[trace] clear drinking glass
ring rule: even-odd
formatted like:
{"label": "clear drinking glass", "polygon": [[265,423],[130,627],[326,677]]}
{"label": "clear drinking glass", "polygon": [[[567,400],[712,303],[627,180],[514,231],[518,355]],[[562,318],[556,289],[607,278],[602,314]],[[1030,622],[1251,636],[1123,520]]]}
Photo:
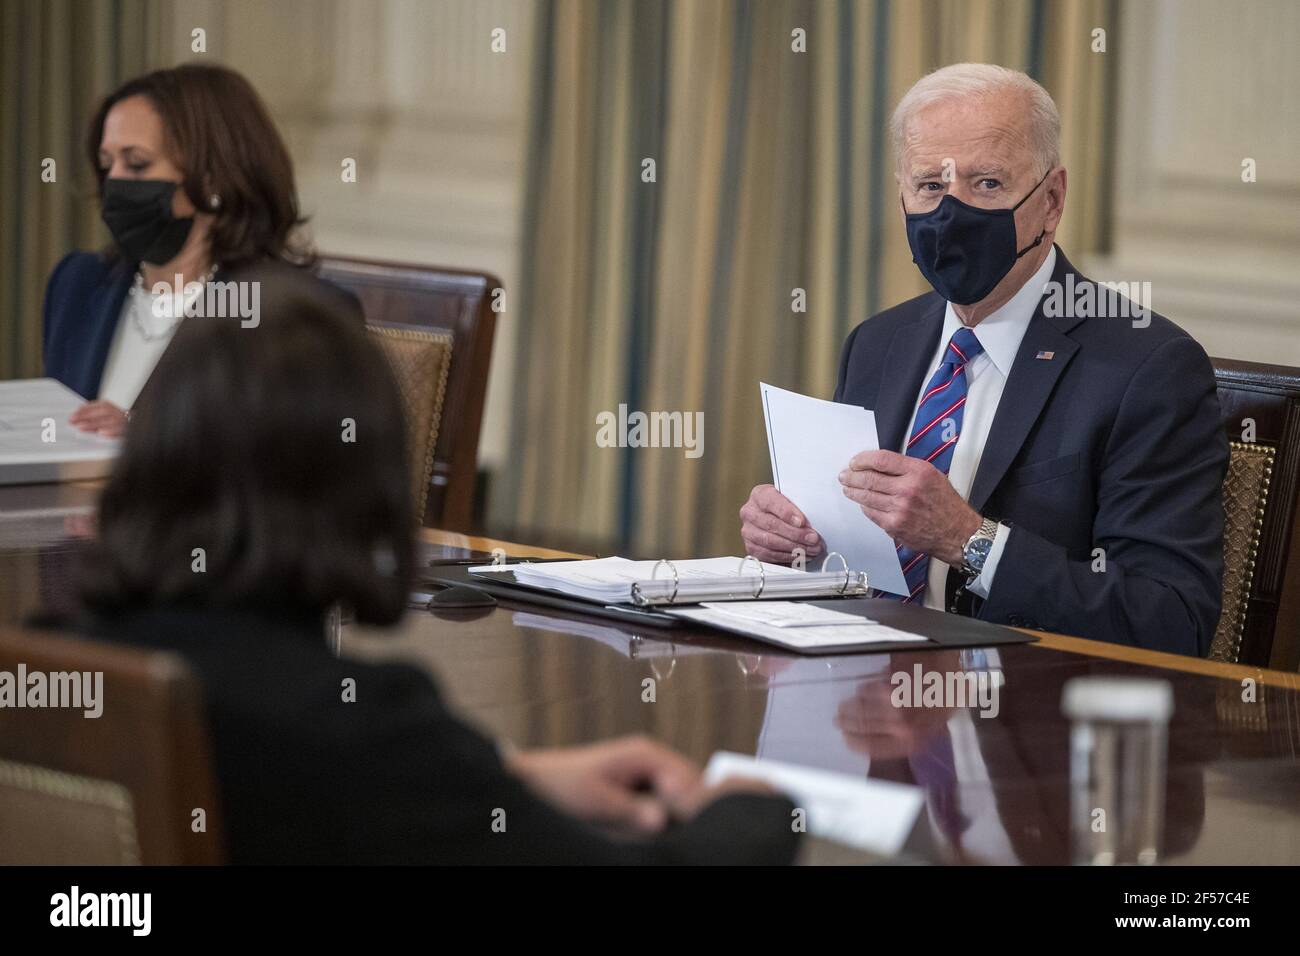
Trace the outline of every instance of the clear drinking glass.
{"label": "clear drinking glass", "polygon": [[1156,864],[1160,856],[1163,827],[1168,726],[1173,709],[1173,689],[1167,681],[1131,678],[1084,677],[1067,681],[1062,696],[1062,712],[1071,722],[1070,749],[1071,797],[1071,850],[1073,863],[1088,865]]}

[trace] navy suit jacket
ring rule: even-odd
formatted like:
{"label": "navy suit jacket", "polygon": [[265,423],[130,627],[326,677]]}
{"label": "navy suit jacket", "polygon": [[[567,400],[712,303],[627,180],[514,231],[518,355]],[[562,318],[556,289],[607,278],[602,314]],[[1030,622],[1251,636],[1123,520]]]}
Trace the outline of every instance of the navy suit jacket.
{"label": "navy suit jacket", "polygon": [[[961,609],[990,622],[1042,629],[1152,649],[1202,656],[1207,655],[1221,609],[1223,524],[1222,486],[1229,455],[1210,361],[1201,346],[1169,320],[1151,312],[1149,326],[1137,328],[1128,316],[1061,317],[1044,314],[1044,297],[1028,327],[1007,380],[969,496],[971,507],[1012,527],[986,601],[962,590]],[[933,291],[873,316],[850,333],[843,350],[835,400],[874,409],[881,448],[899,449],[941,333],[946,302]],[[1091,281],[1077,273],[1059,249],[1052,280],[1063,284],[1072,272],[1075,295]],[[956,597],[958,573],[950,573],[948,607]]]}
{"label": "navy suit jacket", "polygon": [[[64,257],[55,267],[48,282],[43,311],[43,349],[45,376],[58,380],[88,400],[97,399],[108,354],[126,296],[134,280],[135,269],[119,257],[109,257],[99,253],[73,252]],[[268,260],[245,267],[218,271],[216,281],[236,281],[246,269],[257,273],[259,281],[273,280],[278,284],[277,293],[302,294],[322,297],[362,319],[362,309],[356,296],[302,269],[276,260]],[[268,296],[262,295],[263,310],[268,306]]]}
{"label": "navy suit jacket", "polygon": [[133,282],[134,272],[121,258],[109,259],[97,253],[74,252],[65,256],[51,273],[44,302],[43,323],[43,352],[46,377],[55,378],[89,401],[98,396],[103,371],[125,298]]}

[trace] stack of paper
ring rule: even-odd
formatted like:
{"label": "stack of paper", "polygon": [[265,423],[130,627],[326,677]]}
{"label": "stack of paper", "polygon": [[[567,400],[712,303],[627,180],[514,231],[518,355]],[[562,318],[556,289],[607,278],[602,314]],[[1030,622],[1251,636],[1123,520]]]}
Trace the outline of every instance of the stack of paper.
{"label": "stack of paper", "polygon": [[670,614],[798,651],[901,642],[927,642],[928,638],[878,623],[862,615],[856,615],[804,603],[769,601],[705,603],[696,608],[669,609]]}
{"label": "stack of paper", "polygon": [[119,440],[81,431],[67,421],[72,413],[85,402],[81,397],[53,379],[0,381],[0,484],[16,484],[65,481],[101,477],[109,473],[119,450]]}
{"label": "stack of paper", "polygon": [[879,449],[873,411],[856,406],[821,400],[760,383],[775,487],[798,507],[825,542],[828,552],[838,552],[853,571],[867,571],[871,587],[902,595],[908,591],[894,542],[882,529],[867,518],[858,504],[845,496],[837,476],[859,452]]}

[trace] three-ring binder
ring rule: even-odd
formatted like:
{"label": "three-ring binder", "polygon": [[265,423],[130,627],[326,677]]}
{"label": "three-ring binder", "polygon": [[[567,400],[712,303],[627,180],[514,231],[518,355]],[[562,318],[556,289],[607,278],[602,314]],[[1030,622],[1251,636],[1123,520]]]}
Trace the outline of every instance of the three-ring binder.
{"label": "three-ring binder", "polygon": [[[697,603],[709,601],[809,598],[849,596],[867,596],[870,592],[867,572],[850,570],[844,557],[837,552],[830,552],[823,561],[821,571],[790,575],[768,576],[760,561],[752,556],[742,558],[735,579],[707,579],[696,581],[682,578],[674,562],[663,558],[654,565],[650,580],[634,582],[631,586],[631,602],[641,607]],[[838,559],[843,570],[829,571],[825,570],[833,557]],[[752,561],[757,566],[758,574],[744,574],[745,568]],[[666,566],[672,577],[659,577],[660,568]]]}

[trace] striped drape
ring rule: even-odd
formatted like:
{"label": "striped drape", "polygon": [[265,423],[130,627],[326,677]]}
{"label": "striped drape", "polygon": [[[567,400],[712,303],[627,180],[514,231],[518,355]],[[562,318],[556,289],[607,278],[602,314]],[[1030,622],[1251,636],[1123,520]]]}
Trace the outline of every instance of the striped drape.
{"label": "striped drape", "polygon": [[[1072,254],[1100,248],[1105,240],[1115,12],[1112,0],[670,0],[660,3],[547,0],[538,11],[513,429],[514,465],[496,479],[490,510],[493,527],[535,541],[647,556],[735,553],[739,546],[737,511],[753,484],[771,479],[757,387],[761,380],[828,398],[833,389],[840,345],[852,326],[875,311],[924,291],[901,228],[887,134],[887,118],[900,95],[922,74],[953,61],[987,61],[1024,69],[1045,84],[1062,110],[1070,195],[1058,239]],[[630,411],[703,413],[702,455],[691,459],[682,448],[615,448],[597,444],[597,415]],[[1092,30],[1107,30],[1107,52],[1092,52]],[[654,160],[654,180],[646,182],[646,160]]]}
{"label": "striped drape", "polygon": [[[94,248],[106,242],[83,149],[84,127],[97,100],[126,78],[145,71],[158,44],[157,0],[5,0],[0,12],[0,190],[0,378],[27,377],[41,374],[41,304],[48,273],[62,255],[76,248]],[[52,169],[52,182],[42,174]]]}

